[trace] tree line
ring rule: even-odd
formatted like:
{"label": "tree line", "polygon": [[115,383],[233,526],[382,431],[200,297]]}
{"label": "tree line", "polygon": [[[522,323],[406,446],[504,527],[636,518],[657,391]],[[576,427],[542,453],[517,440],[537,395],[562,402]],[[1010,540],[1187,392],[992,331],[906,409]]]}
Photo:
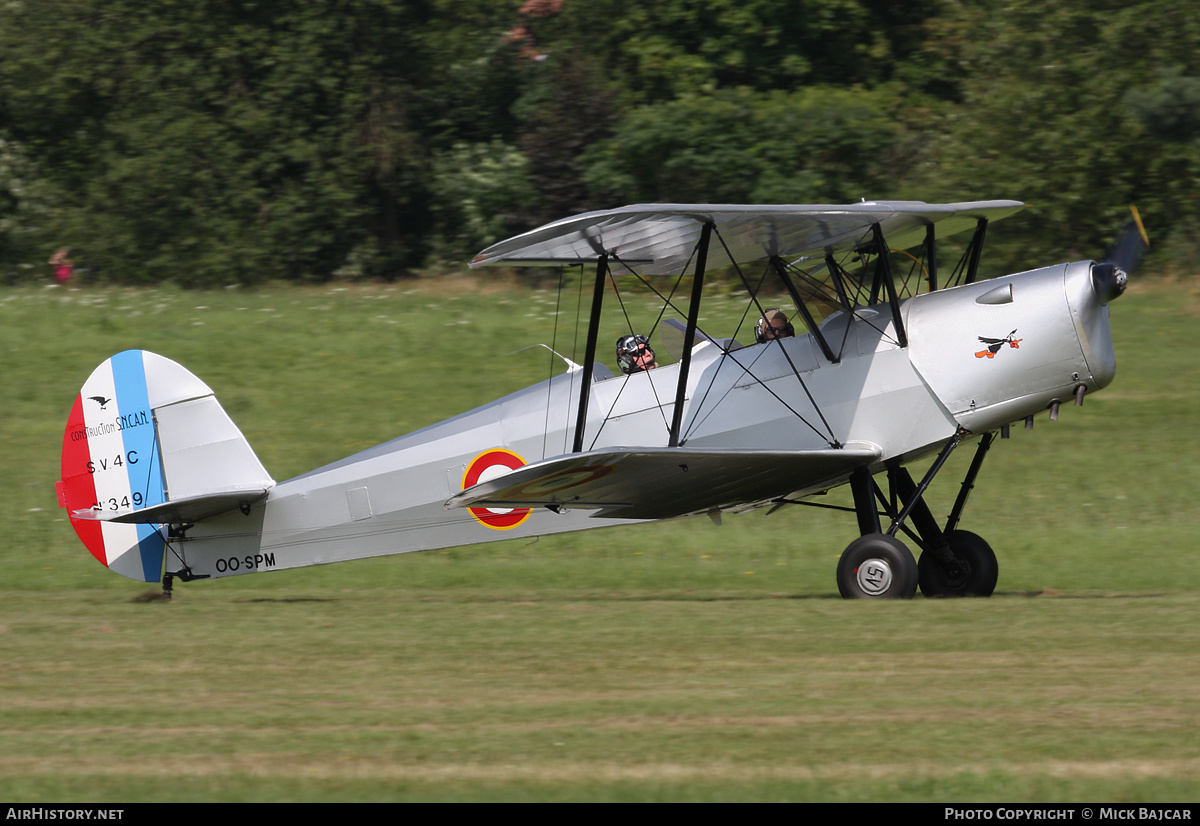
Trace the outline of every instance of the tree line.
{"label": "tree line", "polygon": [[100,279],[130,283],[169,281],[189,285],[402,277],[419,269],[457,268],[489,242],[576,212],[638,202],[840,203],[882,198],[939,201],[1014,198],[1031,204],[989,249],[1004,269],[1101,254],[1134,202],[1150,228],[1159,265],[1193,271],[1200,237],[1200,22],[1183,0],[905,0],[662,0],[641,4],[599,0],[9,0],[0,7],[0,271],[43,262],[64,245]]}

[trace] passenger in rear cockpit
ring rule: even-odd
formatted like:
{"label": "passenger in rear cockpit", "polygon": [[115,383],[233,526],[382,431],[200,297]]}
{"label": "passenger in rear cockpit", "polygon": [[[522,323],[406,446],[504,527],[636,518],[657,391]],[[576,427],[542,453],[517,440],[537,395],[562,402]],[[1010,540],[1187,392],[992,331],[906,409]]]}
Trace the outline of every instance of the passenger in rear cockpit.
{"label": "passenger in rear cockpit", "polygon": [[765,310],[755,330],[755,338],[758,343],[764,343],[771,340],[795,336],[795,331],[793,326],[779,308],[771,308]]}

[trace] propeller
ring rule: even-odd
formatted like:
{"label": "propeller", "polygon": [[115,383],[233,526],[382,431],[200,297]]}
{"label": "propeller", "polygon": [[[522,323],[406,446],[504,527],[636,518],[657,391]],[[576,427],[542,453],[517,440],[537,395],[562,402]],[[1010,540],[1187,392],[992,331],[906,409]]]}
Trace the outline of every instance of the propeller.
{"label": "propeller", "polygon": [[1121,295],[1126,288],[1129,274],[1134,271],[1142,259],[1149,245],[1148,238],[1136,207],[1131,206],[1132,219],[1126,224],[1117,240],[1105,255],[1101,262],[1093,265],[1091,275],[1093,288],[1102,303],[1106,304]]}

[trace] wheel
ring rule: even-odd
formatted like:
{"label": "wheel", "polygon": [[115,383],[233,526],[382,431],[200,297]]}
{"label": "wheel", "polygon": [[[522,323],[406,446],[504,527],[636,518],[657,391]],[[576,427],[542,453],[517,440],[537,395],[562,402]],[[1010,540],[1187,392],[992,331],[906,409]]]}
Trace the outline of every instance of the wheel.
{"label": "wheel", "polygon": [[838,565],[837,577],[840,594],[846,598],[905,599],[914,596],[918,582],[918,573],[916,561],[907,547],[896,538],[883,534],[868,534],[852,542],[843,553]]}
{"label": "wheel", "polygon": [[998,565],[994,552],[984,540],[974,533],[960,530],[949,533],[946,538],[960,568],[958,576],[952,576],[934,556],[927,552],[921,554],[918,564],[918,576],[920,589],[925,597],[980,596],[987,597],[993,593],[998,577]]}

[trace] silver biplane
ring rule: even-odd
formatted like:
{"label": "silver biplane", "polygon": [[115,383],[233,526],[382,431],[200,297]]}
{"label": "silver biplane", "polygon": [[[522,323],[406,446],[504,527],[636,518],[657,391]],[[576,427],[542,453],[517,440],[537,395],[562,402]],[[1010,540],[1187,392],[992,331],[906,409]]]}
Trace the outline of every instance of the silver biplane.
{"label": "silver biplane", "polygon": [[[995,435],[1044,412],[1057,419],[1059,405],[1107,386],[1116,372],[1107,311],[1146,245],[1139,222],[1104,260],[1061,264],[989,280],[976,279],[986,227],[1024,207],[1019,201],[961,203],[869,202],[840,206],[638,205],[573,216],[491,246],[470,265],[579,267],[592,286],[585,352],[561,374],[504,398],[287,481],[275,483],[205,383],[168,358],[137,349],[112,356],[90,375],[75,402],[65,432],[59,498],[80,538],[98,560],[121,575],[146,582],[205,579],[649,520],[783,507],[849,484],[860,535],[841,555],[836,576],[842,596],[864,598],[991,594],[999,576],[995,554],[983,539],[958,527],[967,497]],[[601,316],[619,280],[644,286],[662,299],[660,322],[621,340],[636,350],[652,343],[677,359],[651,368],[627,359],[616,374],[602,363]],[[716,330],[701,321],[705,277],[722,266],[745,288],[747,325],[783,316],[786,330]],[[974,439],[979,444],[946,522],[935,519],[923,496],[953,450]],[[949,279],[938,269],[937,240],[962,231],[973,234]],[[905,466],[930,456],[933,464],[916,480]],[[900,534],[922,551],[916,560]]]}

